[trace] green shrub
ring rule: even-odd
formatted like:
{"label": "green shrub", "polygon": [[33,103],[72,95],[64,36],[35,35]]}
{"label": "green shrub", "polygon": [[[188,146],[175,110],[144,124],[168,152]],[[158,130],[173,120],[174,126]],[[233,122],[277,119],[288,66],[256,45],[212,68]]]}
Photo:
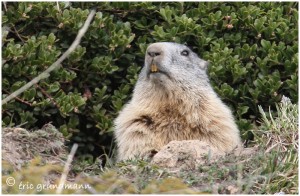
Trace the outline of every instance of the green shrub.
{"label": "green shrub", "polygon": [[220,96],[233,110],[244,138],[254,122],[260,117],[257,105],[275,108],[275,103],[281,100],[282,95],[288,96],[296,103],[298,99],[298,36],[298,2],[265,2],[261,3],[237,2],[168,2],[161,3],[145,2],[94,2],[35,2],[3,3],[2,28],[2,99],[19,88],[50,66],[70,45],[87,17],[90,8],[97,8],[97,13],[80,45],[60,67],[51,73],[49,78],[45,79],[2,107],[2,126],[14,126],[22,124],[26,128],[37,128],[51,121],[72,142],[79,142],[81,153],[92,153],[98,155],[104,152],[108,154],[111,147],[113,126],[112,121],[125,103],[129,100],[140,69],[143,64],[144,53],[149,42],[169,41],[187,44],[202,58],[210,62],[208,72],[213,86]]}

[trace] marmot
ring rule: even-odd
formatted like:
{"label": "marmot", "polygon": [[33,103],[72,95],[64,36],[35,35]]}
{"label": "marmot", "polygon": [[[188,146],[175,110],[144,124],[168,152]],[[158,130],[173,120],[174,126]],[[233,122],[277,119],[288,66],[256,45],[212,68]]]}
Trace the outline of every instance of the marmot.
{"label": "marmot", "polygon": [[119,115],[115,120],[115,137],[118,149],[118,160],[124,160],[138,157],[143,159],[154,152],[159,150],[173,140],[199,140],[204,141],[221,152],[228,152],[241,145],[241,140],[237,126],[230,110],[221,100],[214,91],[210,84],[206,71],[208,63],[200,58],[186,46],[181,44],[166,42],[152,43],[147,49],[145,57],[145,63],[142,69],[134,89],[133,96],[130,102],[120,111]]}

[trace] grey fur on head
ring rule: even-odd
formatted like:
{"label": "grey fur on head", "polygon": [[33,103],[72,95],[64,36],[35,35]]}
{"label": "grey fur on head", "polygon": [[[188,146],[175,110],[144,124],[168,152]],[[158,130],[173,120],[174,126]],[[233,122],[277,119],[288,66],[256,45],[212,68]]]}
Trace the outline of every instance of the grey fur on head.
{"label": "grey fur on head", "polygon": [[[164,91],[166,95],[170,98],[175,98],[171,95],[178,94],[184,94],[194,93],[193,89],[197,89],[201,91],[209,90],[206,88],[212,88],[209,84],[209,80],[206,73],[208,64],[209,63],[199,58],[197,54],[193,52],[190,48],[184,45],[170,42],[158,42],[150,45],[147,50],[145,56],[145,61],[144,66],[139,76],[135,91],[139,91],[140,90],[139,94],[145,94],[152,92],[152,90],[157,91]],[[158,71],[154,73],[151,72],[151,65],[154,64],[157,66]]]}

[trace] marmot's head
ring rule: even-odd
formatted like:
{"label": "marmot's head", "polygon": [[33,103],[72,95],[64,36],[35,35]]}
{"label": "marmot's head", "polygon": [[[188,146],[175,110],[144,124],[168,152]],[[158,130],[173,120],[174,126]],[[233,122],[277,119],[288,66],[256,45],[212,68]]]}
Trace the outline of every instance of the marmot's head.
{"label": "marmot's head", "polygon": [[196,53],[190,50],[187,46],[175,43],[165,42],[158,42],[150,45],[147,49],[145,56],[145,64],[140,74],[139,80],[143,81],[144,84],[148,82],[148,85],[158,87],[158,88],[163,87],[164,90],[176,90],[179,86],[183,90],[190,90],[198,86],[207,86],[208,84],[207,73],[206,75],[207,62],[199,58]]}

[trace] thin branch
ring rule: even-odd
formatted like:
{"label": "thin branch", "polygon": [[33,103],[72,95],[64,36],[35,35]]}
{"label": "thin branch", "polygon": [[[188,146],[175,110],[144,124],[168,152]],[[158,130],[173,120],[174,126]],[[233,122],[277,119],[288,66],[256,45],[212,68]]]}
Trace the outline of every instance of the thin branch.
{"label": "thin branch", "polygon": [[68,68],[66,68],[66,69],[74,71],[76,71],[84,73],[98,74],[103,74],[101,72],[97,72],[93,71],[95,72],[91,71],[86,71],[81,69],[70,67]]}
{"label": "thin branch", "polygon": [[[16,100],[22,103],[32,107],[32,104],[31,103],[24,100],[18,97],[15,97]],[[2,89],[4,92],[9,94],[9,91],[8,91],[4,89]]]}
{"label": "thin branch", "polygon": [[86,20],[83,26],[79,31],[76,38],[66,52],[55,62],[46,70],[42,73],[36,77],[28,83],[2,100],[2,105],[6,104],[8,102],[13,99],[17,96],[22,93],[33,85],[37,83],[41,80],[46,78],[49,77],[50,72],[57,68],[70,54],[71,53],[75,50],[79,43],[80,43],[81,39],[87,30],[96,12],[94,11],[96,10],[91,10],[91,11]]}
{"label": "thin branch", "polygon": [[13,24],[12,26],[14,30],[14,31],[19,38],[22,42],[23,44],[24,42],[24,41],[20,35],[19,34],[17,30]]}
{"label": "thin branch", "polygon": [[7,7],[6,2],[3,2],[4,8],[7,13],[8,8],[7,10]]}
{"label": "thin branch", "polygon": [[62,175],[60,179],[59,185],[56,191],[56,194],[61,194],[62,191],[64,187],[65,181],[66,183],[67,176],[69,172],[71,163],[78,147],[78,145],[79,144],[75,143],[72,148],[70,154],[68,156],[67,161],[64,167],[64,169]]}
{"label": "thin branch", "polygon": [[49,95],[44,89],[37,84],[35,84],[36,88],[38,88],[42,93],[43,94],[50,99],[50,100],[58,109],[60,107],[58,103],[54,100],[54,98]]}

